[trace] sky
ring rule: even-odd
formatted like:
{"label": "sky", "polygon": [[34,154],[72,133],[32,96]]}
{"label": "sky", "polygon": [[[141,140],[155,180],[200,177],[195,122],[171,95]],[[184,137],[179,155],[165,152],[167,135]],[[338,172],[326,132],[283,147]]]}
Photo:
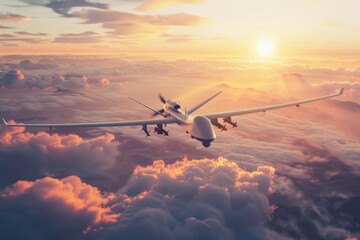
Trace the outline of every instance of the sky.
{"label": "sky", "polygon": [[92,1],[84,0],[69,1],[21,0],[16,1],[5,0],[1,2],[1,40],[0,50],[5,53],[38,54],[46,53],[51,54],[63,53],[84,54],[109,54],[132,53],[153,55],[160,54],[199,56],[213,55],[250,57],[256,55],[256,44],[262,39],[270,39],[276,47],[275,57],[320,57],[351,58],[359,54],[360,30],[360,18],[357,13],[358,1],[354,0],[339,1],[333,0],[303,0],[245,1],[229,0],[225,1],[207,0],[173,0],[169,1],[153,0]]}
{"label": "sky", "polygon": [[149,125],[150,137],[145,137],[140,127],[27,129],[0,126],[0,239],[102,239],[172,239],[177,240],[300,239],[360,240],[360,123],[360,25],[357,1],[307,0],[280,1],[150,0],[112,0],[102,1],[30,0],[14,1],[2,0],[0,4],[0,115],[9,122],[24,123],[75,123],[151,119],[152,112],[127,98],[132,97],[157,109],[162,106],[157,94],[180,102],[181,106],[188,109],[221,90],[221,94],[192,114],[202,114],[258,107],[317,97],[338,92],[344,86],[344,95],[335,98],[290,108],[232,117],[238,128],[227,126],[228,131],[215,130],[217,137],[208,149],[175,125],[167,124],[168,137],[156,135]]}

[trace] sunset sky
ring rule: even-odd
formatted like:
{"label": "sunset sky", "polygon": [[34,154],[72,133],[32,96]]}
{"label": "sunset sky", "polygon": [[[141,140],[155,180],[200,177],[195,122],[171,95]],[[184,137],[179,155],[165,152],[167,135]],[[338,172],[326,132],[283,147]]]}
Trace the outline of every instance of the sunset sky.
{"label": "sunset sky", "polygon": [[357,10],[360,4],[355,0],[338,1],[334,0],[300,0],[288,1],[284,0],[264,1],[260,0],[248,1],[228,0],[224,1],[210,0],[141,0],[135,1],[125,0],[89,1],[85,0],[65,1],[23,0],[2,0],[1,4],[0,27],[1,25],[0,48],[2,53],[41,54],[71,53],[76,54],[117,54],[121,53],[162,54],[174,55],[178,54],[203,56],[214,55],[248,57],[257,55],[256,49],[257,43],[263,39],[270,39],[275,47],[274,57],[333,57],[350,58],[360,54],[360,17]]}
{"label": "sunset sky", "polygon": [[160,92],[165,98],[179,101],[185,111],[218,92],[223,92],[192,114],[197,115],[267,106],[334,94],[344,87],[344,95],[334,98],[282,109],[232,117],[239,127],[233,128],[225,122],[228,132],[214,128],[217,138],[206,149],[175,123],[164,126],[170,135],[166,137],[154,133],[154,126],[147,126],[151,137],[145,137],[140,126],[91,128],[17,128],[0,125],[0,239],[61,240],[112,240],[116,239],[157,240],[282,240],[303,239],[336,240],[360,240],[360,210],[360,2],[356,0],[256,0],[250,1],[228,0],[0,0],[0,117],[11,123],[71,123],[116,122],[154,118],[151,111],[128,99],[134,98],[156,109],[161,109]]}

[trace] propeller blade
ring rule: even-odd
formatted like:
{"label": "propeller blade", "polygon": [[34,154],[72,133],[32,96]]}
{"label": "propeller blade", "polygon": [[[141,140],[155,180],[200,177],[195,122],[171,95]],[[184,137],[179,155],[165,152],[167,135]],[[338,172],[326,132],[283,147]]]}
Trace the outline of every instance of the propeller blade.
{"label": "propeller blade", "polygon": [[158,95],[161,102],[165,104],[166,103],[166,99],[159,93],[159,95]]}
{"label": "propeller blade", "polygon": [[151,116],[155,116],[159,115],[159,113],[164,113],[164,109],[160,109],[162,110],[158,110],[158,113],[156,112]]}

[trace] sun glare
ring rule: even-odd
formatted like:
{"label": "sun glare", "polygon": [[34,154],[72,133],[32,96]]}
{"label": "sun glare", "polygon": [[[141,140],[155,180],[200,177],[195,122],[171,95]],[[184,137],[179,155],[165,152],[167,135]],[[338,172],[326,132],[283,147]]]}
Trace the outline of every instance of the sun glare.
{"label": "sun glare", "polygon": [[264,40],[260,40],[257,44],[257,53],[259,57],[269,57],[273,54],[274,50],[274,45],[272,41],[263,39]]}

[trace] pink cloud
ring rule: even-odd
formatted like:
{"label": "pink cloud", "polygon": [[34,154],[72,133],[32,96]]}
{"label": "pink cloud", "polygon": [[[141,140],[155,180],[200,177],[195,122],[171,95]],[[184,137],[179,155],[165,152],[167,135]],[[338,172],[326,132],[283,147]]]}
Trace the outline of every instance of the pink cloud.
{"label": "pink cloud", "polygon": [[[48,214],[56,213],[57,217],[48,223],[61,235],[61,232],[69,230],[62,221],[73,221],[74,229],[79,233],[88,231],[92,228],[108,223],[115,223],[120,214],[111,213],[111,208],[107,205],[115,198],[115,194],[101,194],[98,189],[82,182],[77,176],[70,176],[62,179],[56,179],[48,177],[31,182],[27,181],[19,181],[4,191],[1,195],[1,200],[3,204],[2,210],[9,211],[6,207],[9,203],[29,208],[33,207],[32,212],[27,215],[28,219],[24,219],[25,221],[39,221]],[[42,212],[36,212],[41,208]]]}
{"label": "pink cloud", "polygon": [[[0,145],[5,158],[2,158],[0,172],[0,189],[21,179],[28,180],[32,180],[47,176],[77,175],[89,181],[93,184],[104,186],[103,179],[107,179],[112,184],[109,178],[113,178],[114,174],[108,173],[116,163],[116,158],[119,153],[117,149],[119,143],[115,140],[115,136],[108,133],[95,137],[84,138],[74,134],[65,134],[49,133],[41,131],[34,133],[26,132],[24,128],[0,127]],[[10,119],[9,122],[14,122]]]}
{"label": "pink cloud", "polygon": [[[50,134],[46,132],[41,131],[34,134],[27,132],[25,132],[25,128],[21,127],[2,127],[0,133],[0,143],[7,145],[11,145],[30,142],[36,142],[36,143],[47,147],[56,148],[61,148],[78,146],[84,143],[94,142],[94,143],[101,139],[108,143],[112,142],[116,138],[111,134],[106,134],[102,136],[90,140],[86,140],[77,135],[73,134],[65,135],[54,134]],[[8,123],[14,123],[14,120],[9,120]]]}

